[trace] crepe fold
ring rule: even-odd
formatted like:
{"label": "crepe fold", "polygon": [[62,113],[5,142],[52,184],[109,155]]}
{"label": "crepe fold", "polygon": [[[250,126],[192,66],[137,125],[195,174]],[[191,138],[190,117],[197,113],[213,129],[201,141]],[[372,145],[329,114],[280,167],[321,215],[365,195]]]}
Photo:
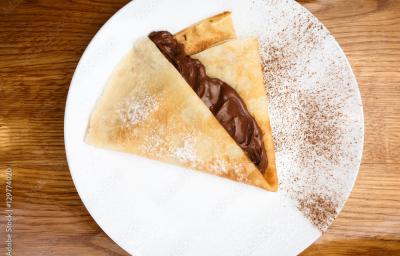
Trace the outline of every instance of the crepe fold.
{"label": "crepe fold", "polygon": [[85,141],[96,146],[140,155],[148,158],[178,165],[216,175],[270,190],[274,190],[260,172],[220,124],[175,68],[162,54],[150,39],[144,38],[138,41],[135,46],[116,68],[95,107],[90,119]]}
{"label": "crepe fold", "polygon": [[217,78],[227,83],[235,89],[245,103],[249,112],[255,119],[263,133],[263,138],[268,160],[268,164],[266,169],[262,170],[269,186],[269,190],[276,191],[278,187],[278,181],[275,160],[275,154],[269,115],[268,108],[268,103],[266,95],[262,70],[261,61],[259,53],[259,41],[255,38],[238,38],[210,48],[192,56],[194,58],[199,59],[206,68],[207,75],[211,77]]}
{"label": "crepe fold", "polygon": [[175,35],[175,39],[179,42],[184,45],[185,52],[189,55],[195,54],[204,50],[214,45],[222,42],[226,40],[235,38],[236,36],[231,16],[231,12],[224,12],[205,19],[184,29],[176,34]]}

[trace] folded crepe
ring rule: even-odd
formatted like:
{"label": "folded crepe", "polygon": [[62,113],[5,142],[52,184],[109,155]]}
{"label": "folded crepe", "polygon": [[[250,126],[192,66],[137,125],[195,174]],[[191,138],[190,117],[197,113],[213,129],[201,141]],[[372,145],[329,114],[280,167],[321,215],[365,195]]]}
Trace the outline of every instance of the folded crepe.
{"label": "folded crepe", "polygon": [[172,64],[163,55],[154,43],[148,38],[143,38],[137,42],[135,46],[121,62],[114,71],[90,118],[88,129],[85,139],[87,143],[104,148],[137,154],[148,158],[179,165],[209,173],[269,190],[274,190],[257,168],[225,130]]}
{"label": "folded crepe", "polygon": [[259,53],[259,41],[255,38],[242,38],[228,41],[222,44],[212,47],[193,56],[193,58],[199,59],[206,68],[207,75],[213,77],[218,78],[227,83],[234,88],[246,104],[248,110],[257,122],[263,133],[263,139],[267,154],[268,164],[266,169],[262,170],[271,190],[276,191],[278,186],[278,181],[276,171],[274,146],[268,111],[268,104],[265,89],[262,70],[261,61]]}
{"label": "folded crepe", "polygon": [[150,158],[180,165],[218,175],[273,191],[277,190],[277,179],[273,144],[258,50],[258,41],[252,38],[233,40],[221,43],[235,36],[230,12],[225,12],[201,21],[177,33],[174,38],[183,45],[185,54],[201,53],[193,56],[206,65],[208,75],[222,80],[234,88],[247,107],[246,111],[254,118],[262,133],[268,165],[262,168],[258,164],[258,169],[249,159],[241,145],[235,142],[236,138],[232,139],[208,110],[188,84],[182,83],[182,78],[171,64],[165,63],[166,59],[155,49],[154,44],[147,39],[141,40],[115,70],[91,117],[86,138],[87,143],[98,146],[137,154]]}
{"label": "folded crepe", "polygon": [[236,37],[234,28],[231,16],[231,12],[224,12],[205,19],[195,24],[184,29],[176,34],[175,35],[176,40],[185,46],[184,47],[186,54],[191,55],[197,53],[206,49],[214,45],[222,42],[226,40],[235,38]]}
{"label": "folded crepe", "polygon": [[207,74],[212,77],[218,78],[227,83],[236,90],[246,105],[248,110],[257,122],[263,133],[263,138],[268,160],[268,164],[266,169],[262,171],[269,185],[271,190],[276,191],[278,187],[278,181],[275,160],[275,153],[270,122],[266,95],[259,52],[259,44],[257,38],[246,38],[235,40],[229,40],[237,37],[236,36],[231,16],[231,12],[224,12],[203,20],[175,34],[175,38],[179,43],[183,44],[186,54],[191,55],[195,58],[199,59],[206,68]]}

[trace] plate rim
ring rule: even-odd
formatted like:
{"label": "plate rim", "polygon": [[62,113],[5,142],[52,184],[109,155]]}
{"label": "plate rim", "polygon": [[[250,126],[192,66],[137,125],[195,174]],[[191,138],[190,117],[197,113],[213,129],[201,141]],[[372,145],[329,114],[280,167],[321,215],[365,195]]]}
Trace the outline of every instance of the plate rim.
{"label": "plate rim", "polygon": [[[110,239],[126,252],[129,254],[128,250],[114,239],[109,233],[93,216],[92,210],[87,207],[87,203],[82,196],[82,191],[78,188],[76,179],[77,177],[71,167],[71,156],[69,142],[67,123],[72,122],[67,120],[69,120],[71,113],[71,107],[70,109],[72,95],[71,90],[77,86],[76,81],[78,76],[77,71],[82,68],[82,64],[88,53],[94,46],[97,39],[113,20],[117,19],[124,11],[139,1],[131,1],[127,3],[119,9],[100,27],[92,38],[83,52],[74,71],[68,90],[65,105],[64,120],[64,144],[68,168],[72,178],[73,183],[80,198],[84,206],[94,221]],[[351,74],[351,78],[357,87],[356,94],[357,99],[360,103],[361,112],[360,113],[360,134],[360,149],[358,153],[358,162],[357,167],[354,171],[355,175],[351,185],[351,189],[342,204],[338,209],[338,213],[335,217],[335,221],[342,211],[348,200],[353,190],[359,175],[363,157],[365,144],[365,121],[364,106],[361,95],[360,87],[353,69],[349,60],[343,49],[331,32],[322,21],[319,20],[312,12],[296,1],[290,1],[292,5],[294,3],[309,15],[315,17],[328,33],[335,43],[335,47],[340,51],[340,55],[344,58],[347,67]],[[321,231],[319,237],[311,243],[303,246],[305,247],[298,253],[300,253],[316,242],[324,233]],[[141,256],[140,251],[134,253]],[[334,223],[332,222],[329,226],[330,226]]]}

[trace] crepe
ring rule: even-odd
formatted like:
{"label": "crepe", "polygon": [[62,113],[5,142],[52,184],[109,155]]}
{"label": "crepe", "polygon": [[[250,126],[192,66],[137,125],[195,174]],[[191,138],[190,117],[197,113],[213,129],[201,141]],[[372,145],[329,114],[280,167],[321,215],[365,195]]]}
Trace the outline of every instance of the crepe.
{"label": "crepe", "polygon": [[244,38],[231,40],[219,45],[215,46],[193,56],[201,61],[205,65],[207,74],[212,77],[218,78],[232,86],[241,97],[246,104],[247,108],[250,113],[256,120],[263,133],[263,139],[267,154],[268,161],[268,165],[264,175],[272,190],[276,192],[278,185],[278,181],[276,171],[274,146],[268,111],[268,104],[265,91],[261,62],[259,54],[259,44],[257,38]]}
{"label": "crepe", "polygon": [[85,141],[91,145],[140,155],[145,157],[194,169],[270,190],[270,186],[259,171],[224,129],[171,63],[166,59],[150,39],[144,38],[138,41],[135,46],[121,62],[114,71],[90,118]]}
{"label": "crepe", "polygon": [[175,34],[175,39],[184,45],[185,51],[188,55],[192,55],[210,47],[226,40],[235,38],[235,33],[230,12],[224,12],[217,15],[210,17],[199,22]]}

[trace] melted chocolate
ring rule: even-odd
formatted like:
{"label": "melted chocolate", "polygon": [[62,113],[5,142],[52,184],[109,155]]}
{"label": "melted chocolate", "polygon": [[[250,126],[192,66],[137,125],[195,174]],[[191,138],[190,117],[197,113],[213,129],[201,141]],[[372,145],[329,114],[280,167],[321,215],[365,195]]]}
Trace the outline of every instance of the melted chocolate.
{"label": "melted chocolate", "polygon": [[262,138],[262,133],[254,118],[249,113],[244,102],[235,90],[226,83],[216,78],[211,78],[207,76],[204,65],[198,60],[192,58],[185,53],[184,46],[177,41],[172,34],[166,31],[153,32],[148,36],[157,46],[166,58],[171,62],[214,115],[220,123],[241,148],[245,151],[247,155],[263,174],[268,164],[267,156]]}

